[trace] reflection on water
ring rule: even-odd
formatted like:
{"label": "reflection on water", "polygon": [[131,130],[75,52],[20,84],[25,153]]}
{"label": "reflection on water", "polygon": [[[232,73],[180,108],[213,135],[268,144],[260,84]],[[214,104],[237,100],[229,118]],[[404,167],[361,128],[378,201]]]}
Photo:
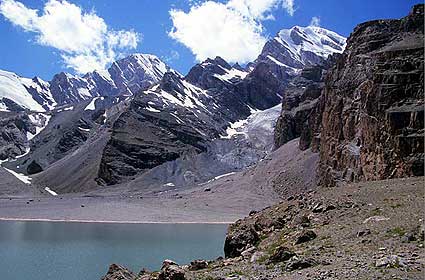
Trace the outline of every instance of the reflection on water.
{"label": "reflection on water", "polygon": [[169,258],[183,264],[195,259],[213,259],[223,254],[223,246],[227,225],[187,224],[117,224],[81,223],[25,222],[0,222],[0,267],[2,271],[2,279],[63,280],[86,280],[98,279],[106,273],[109,264],[114,263],[122,264],[137,272],[143,267],[153,270],[159,269],[163,260]]}

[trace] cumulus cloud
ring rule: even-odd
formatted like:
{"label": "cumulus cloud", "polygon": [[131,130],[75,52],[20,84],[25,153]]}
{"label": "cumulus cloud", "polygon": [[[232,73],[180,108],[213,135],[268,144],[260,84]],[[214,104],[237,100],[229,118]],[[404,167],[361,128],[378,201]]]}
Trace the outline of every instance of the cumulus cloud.
{"label": "cumulus cloud", "polygon": [[173,29],[169,32],[169,36],[188,47],[195,55],[198,61],[202,61],[209,57],[221,56],[230,62],[238,62],[243,63],[254,60],[261,50],[267,39],[264,35],[263,21],[274,19],[272,12],[279,8],[284,8],[290,16],[294,14],[294,5],[293,0],[230,0],[226,3],[211,1],[206,1],[193,5],[189,11],[185,12],[181,10],[174,9],[169,12],[173,23]]}
{"label": "cumulus cloud", "polygon": [[318,17],[314,17],[311,19],[310,26],[319,27],[320,27],[320,18]]}
{"label": "cumulus cloud", "polygon": [[74,69],[78,73],[85,73],[97,69],[103,69],[125,51],[136,48],[142,36],[132,30],[122,30],[116,31],[110,29],[102,18],[96,15],[94,11],[85,12],[78,6],[67,1],[51,0],[47,1],[42,11],[31,9],[19,2],[12,0],[2,0],[0,3],[0,13],[13,24],[22,28],[28,32],[32,32],[36,34],[35,40],[38,44],[55,48],[59,50],[66,67]]}

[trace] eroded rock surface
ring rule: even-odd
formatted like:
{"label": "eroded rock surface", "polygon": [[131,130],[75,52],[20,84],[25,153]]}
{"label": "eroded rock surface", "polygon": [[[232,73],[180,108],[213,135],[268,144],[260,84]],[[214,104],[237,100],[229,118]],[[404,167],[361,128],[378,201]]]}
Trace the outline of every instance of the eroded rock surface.
{"label": "eroded rock surface", "polygon": [[424,5],[416,5],[408,17],[398,20],[380,20],[364,23],[355,28],[348,41],[346,50],[328,76],[323,94],[324,106],[321,133],[320,162],[320,175],[322,184],[331,185],[340,180],[350,181],[371,180],[418,175],[423,175],[424,167],[424,50],[423,46],[424,38]]}

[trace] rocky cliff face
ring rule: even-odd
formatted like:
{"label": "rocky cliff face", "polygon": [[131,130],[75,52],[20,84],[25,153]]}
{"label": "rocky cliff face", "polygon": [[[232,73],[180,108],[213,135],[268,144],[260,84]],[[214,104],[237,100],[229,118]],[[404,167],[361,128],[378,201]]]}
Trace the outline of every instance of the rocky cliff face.
{"label": "rocky cliff face", "polygon": [[[300,136],[300,149],[311,147],[316,151],[320,150],[319,178],[322,185],[333,185],[341,181],[375,180],[416,175],[423,175],[424,145],[424,93],[423,88],[424,78],[423,63],[424,59],[423,4],[414,7],[409,16],[400,20],[378,20],[358,25],[348,40],[346,51],[341,55],[336,56],[333,68],[328,72],[324,80],[319,81],[310,76],[308,86],[302,83],[306,79],[296,78],[286,89],[282,115],[278,122],[275,137],[277,147],[293,138]],[[315,98],[306,102],[306,96]]]}
{"label": "rocky cliff face", "polygon": [[10,113],[0,112],[0,162],[20,155],[26,152],[27,140],[26,135],[27,131],[32,131],[35,133],[36,128],[27,115],[23,113]]}
{"label": "rocky cliff face", "polygon": [[424,50],[423,46],[424,40],[424,5],[417,5],[408,16],[400,20],[381,20],[364,23],[356,28],[348,40],[346,51],[329,74],[323,94],[324,106],[321,134],[320,161],[321,183],[327,185],[333,184],[339,180],[375,180],[424,174]]}
{"label": "rocky cliff face", "polygon": [[[275,146],[277,148],[294,139],[301,137],[299,147],[302,150],[309,148],[313,139],[317,139],[317,132],[320,128],[320,122],[321,118],[315,116],[320,114],[320,100],[321,92],[324,86],[323,78],[326,72],[325,66],[315,66],[315,67],[303,69],[300,76],[294,77],[284,91],[284,95],[282,105],[282,112],[277,122],[275,130]],[[317,146],[316,140],[315,145]]]}

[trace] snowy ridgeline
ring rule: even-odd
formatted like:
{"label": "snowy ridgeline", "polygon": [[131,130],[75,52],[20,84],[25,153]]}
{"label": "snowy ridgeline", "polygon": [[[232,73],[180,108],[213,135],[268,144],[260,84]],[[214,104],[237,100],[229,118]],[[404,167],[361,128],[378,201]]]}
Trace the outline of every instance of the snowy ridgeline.
{"label": "snowy ridgeline", "polygon": [[113,63],[109,69],[105,70],[97,70],[87,74],[82,77],[61,72],[53,77],[52,81],[47,82],[37,77],[31,79],[20,77],[14,73],[0,70],[0,111],[9,111],[17,109],[11,106],[11,101],[21,108],[37,112],[43,112],[54,109],[55,107],[91,99],[100,96],[114,96],[123,93],[130,95],[135,94],[139,91],[159,82],[163,76],[170,68],[156,56],[147,54],[134,54]]}

